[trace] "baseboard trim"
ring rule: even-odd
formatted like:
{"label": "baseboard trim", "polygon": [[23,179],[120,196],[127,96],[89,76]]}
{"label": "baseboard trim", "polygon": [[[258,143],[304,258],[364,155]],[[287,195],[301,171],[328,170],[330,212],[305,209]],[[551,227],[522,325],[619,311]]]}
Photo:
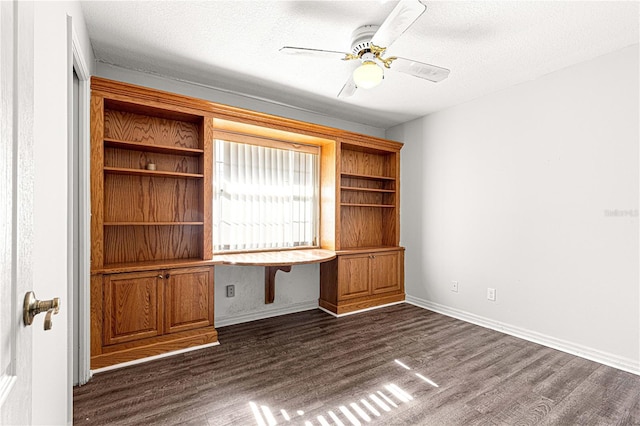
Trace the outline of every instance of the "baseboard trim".
{"label": "baseboard trim", "polygon": [[363,313],[364,312],[378,309],[394,305],[405,303],[403,299],[402,301],[393,302],[361,309],[340,314],[336,314],[320,306],[317,308],[337,318],[343,317],[355,314]]}
{"label": "baseboard trim", "polygon": [[632,359],[626,358],[584,346],[575,343],[497,321],[461,310],[443,305],[419,298],[413,296],[407,295],[405,302],[419,307],[464,321],[520,338],[593,361],[637,375],[640,375],[640,364]]}
{"label": "baseboard trim", "polygon": [[282,307],[272,308],[258,312],[254,312],[237,315],[232,315],[216,318],[215,317],[214,324],[216,328],[243,323],[263,319],[294,313],[306,311],[319,308],[317,301],[311,301],[309,302],[302,302],[289,305]]}
{"label": "baseboard trim", "polygon": [[219,345],[219,342],[210,343],[172,351],[160,354],[125,362],[120,363],[108,366],[90,370],[90,377],[94,374],[100,373],[112,370],[143,363],[172,356],[179,354],[202,349],[209,347],[215,346]]}

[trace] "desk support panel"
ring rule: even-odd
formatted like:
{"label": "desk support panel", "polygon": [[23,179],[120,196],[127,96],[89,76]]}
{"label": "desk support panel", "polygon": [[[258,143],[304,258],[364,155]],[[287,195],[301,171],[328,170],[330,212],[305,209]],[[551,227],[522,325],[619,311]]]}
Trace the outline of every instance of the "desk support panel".
{"label": "desk support panel", "polygon": [[294,250],[288,250],[223,254],[213,256],[211,261],[219,264],[243,266],[265,266],[265,304],[270,304],[274,302],[275,296],[275,278],[277,271],[290,272],[293,265],[320,263],[335,259],[337,254],[331,250],[317,249],[298,249]]}
{"label": "desk support panel", "polygon": [[265,304],[270,304],[274,302],[275,296],[275,276],[277,271],[280,270],[287,273],[291,271],[291,265],[287,265],[283,266],[265,266]]}

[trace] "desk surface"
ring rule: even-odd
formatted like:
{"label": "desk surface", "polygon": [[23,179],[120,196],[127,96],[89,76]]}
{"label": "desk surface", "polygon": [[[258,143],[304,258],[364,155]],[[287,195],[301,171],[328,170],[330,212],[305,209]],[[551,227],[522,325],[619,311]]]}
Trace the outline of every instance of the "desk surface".
{"label": "desk surface", "polygon": [[337,256],[334,251],[319,249],[303,249],[301,250],[290,250],[267,252],[242,253],[219,255],[213,256],[213,260],[228,265],[251,266],[283,266],[301,264],[318,263],[328,261],[333,259]]}

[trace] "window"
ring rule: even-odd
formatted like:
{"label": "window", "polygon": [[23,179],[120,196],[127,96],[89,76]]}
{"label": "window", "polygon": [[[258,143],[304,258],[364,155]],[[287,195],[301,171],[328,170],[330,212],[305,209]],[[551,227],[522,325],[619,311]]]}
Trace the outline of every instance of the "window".
{"label": "window", "polygon": [[215,251],[262,250],[317,246],[319,206],[319,147],[240,136],[233,138],[242,142],[216,138],[214,148],[214,170],[213,243]]}

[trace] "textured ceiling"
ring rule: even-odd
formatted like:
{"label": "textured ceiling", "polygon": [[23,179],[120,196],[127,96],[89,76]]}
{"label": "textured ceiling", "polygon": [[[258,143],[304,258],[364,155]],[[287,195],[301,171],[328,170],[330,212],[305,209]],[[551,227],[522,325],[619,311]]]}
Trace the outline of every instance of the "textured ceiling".
{"label": "textured ceiling", "polygon": [[163,1],[158,2],[92,1],[81,3],[96,58],[100,62],[189,81],[381,128],[386,128],[443,109],[639,42],[639,2],[520,2],[474,2],[423,1],[428,10],[389,49],[386,53],[449,68],[450,77],[438,84],[388,70],[383,83],[374,89],[358,90],[354,96],[345,100],[336,97],[351,72],[358,64],[353,61],[286,55],[278,51],[283,45],[349,52],[352,30],[362,25],[381,24],[398,2],[380,1]]}

